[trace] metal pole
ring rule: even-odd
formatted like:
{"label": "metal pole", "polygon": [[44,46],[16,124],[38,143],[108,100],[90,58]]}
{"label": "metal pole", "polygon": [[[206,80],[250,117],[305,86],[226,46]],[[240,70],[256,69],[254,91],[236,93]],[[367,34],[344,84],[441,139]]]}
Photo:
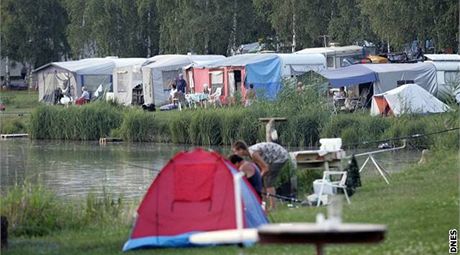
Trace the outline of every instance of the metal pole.
{"label": "metal pole", "polygon": [[236,220],[236,224],[237,230],[242,230],[243,228],[243,214],[241,190],[241,180],[244,174],[240,172],[239,172],[234,175],[233,180],[234,178],[234,190],[235,200]]}

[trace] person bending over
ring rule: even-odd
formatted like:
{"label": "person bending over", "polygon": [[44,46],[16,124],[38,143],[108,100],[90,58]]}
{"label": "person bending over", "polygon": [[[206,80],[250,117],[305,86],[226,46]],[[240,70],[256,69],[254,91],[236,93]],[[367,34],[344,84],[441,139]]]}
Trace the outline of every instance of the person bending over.
{"label": "person bending over", "polygon": [[229,157],[229,159],[240,171],[244,173],[248,181],[254,189],[259,196],[260,199],[262,199],[262,180],[260,172],[256,164],[253,163],[245,160],[241,157],[238,155],[234,154]]}
{"label": "person bending over", "polygon": [[[232,152],[242,157],[248,156],[260,167],[263,180],[263,184],[266,192],[272,195],[276,195],[276,191],[275,186],[278,176],[281,170],[290,157],[286,149],[284,149],[281,145],[274,143],[270,142],[266,142],[258,143],[249,147],[247,145],[244,141],[236,141],[232,146]],[[268,211],[275,208],[275,196],[269,196],[269,202]]]}

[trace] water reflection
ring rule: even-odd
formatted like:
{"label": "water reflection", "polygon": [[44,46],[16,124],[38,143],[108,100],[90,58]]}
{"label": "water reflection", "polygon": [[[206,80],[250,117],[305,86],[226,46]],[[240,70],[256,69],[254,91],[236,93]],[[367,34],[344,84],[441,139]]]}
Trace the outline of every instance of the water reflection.
{"label": "water reflection", "polygon": [[[44,184],[61,196],[68,197],[80,197],[91,191],[99,195],[105,190],[116,195],[122,195],[129,199],[139,198],[143,195],[160,169],[164,166],[175,153],[193,148],[189,146],[181,146],[166,144],[136,143],[130,144],[124,143],[101,146],[96,142],[31,141],[26,139],[18,140],[0,140],[0,181],[1,189],[4,190],[13,185],[27,182]],[[390,171],[398,171],[408,165],[414,164],[420,158],[420,153],[404,150],[398,152],[379,154],[375,156],[376,160]],[[226,154],[230,151],[228,147],[217,147],[213,149],[221,153]],[[369,164],[366,168],[366,174],[376,174]],[[362,164],[366,157],[357,159]]]}

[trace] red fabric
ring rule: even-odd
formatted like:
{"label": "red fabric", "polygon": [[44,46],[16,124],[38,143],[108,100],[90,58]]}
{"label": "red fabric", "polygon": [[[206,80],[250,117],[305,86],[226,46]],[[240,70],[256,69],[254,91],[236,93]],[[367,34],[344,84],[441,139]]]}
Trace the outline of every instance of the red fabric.
{"label": "red fabric", "polygon": [[75,100],[75,104],[78,105],[82,105],[88,103],[86,102],[88,101],[83,98],[79,98]]}
{"label": "red fabric", "polygon": [[[216,153],[197,149],[191,152],[180,152],[164,167],[148,190],[138,209],[138,218],[130,237],[135,238],[150,236],[161,236],[176,235],[193,231],[209,231],[236,228],[233,176],[225,164],[223,158]],[[189,183],[187,187],[182,186]],[[197,182],[192,184],[192,180]]]}
{"label": "red fabric", "polygon": [[174,201],[189,201],[191,202],[208,200],[211,199],[213,184],[215,165],[204,165],[202,166],[191,166],[174,172],[174,195],[175,193]]}

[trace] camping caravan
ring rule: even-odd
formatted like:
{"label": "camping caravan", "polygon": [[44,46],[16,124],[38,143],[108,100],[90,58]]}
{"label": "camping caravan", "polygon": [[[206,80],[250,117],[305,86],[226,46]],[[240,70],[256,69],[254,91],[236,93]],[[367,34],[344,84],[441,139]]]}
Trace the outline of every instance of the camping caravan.
{"label": "camping caravan", "polygon": [[[193,246],[188,239],[194,233],[220,230],[237,229],[237,207],[235,199],[235,192],[234,177],[238,172],[231,163],[215,152],[210,152],[199,148],[189,152],[179,152],[169,161],[159,173],[149,188],[138,208],[137,215],[130,237],[123,247],[124,251],[140,248],[153,247],[182,247]],[[261,206],[260,201],[255,192],[246,179],[239,179],[242,205],[241,209],[244,228],[255,228],[269,222]]]}
{"label": "camping caravan", "polygon": [[351,45],[349,46],[336,46],[328,47],[306,48],[295,52],[295,54],[323,54],[326,58],[327,64],[327,68],[338,68],[347,65],[345,60],[350,58],[357,59],[361,59],[366,56],[363,47],[355,45]]}
{"label": "camping caravan", "polygon": [[175,81],[179,74],[183,73],[183,68],[192,64],[203,64],[218,60],[225,59],[225,57],[221,55],[160,55],[150,58],[142,67],[144,104],[154,104],[158,106],[163,105],[168,103],[170,84]]}
{"label": "camping caravan", "polygon": [[232,56],[224,60],[201,66],[193,66],[187,70],[189,84],[193,84],[196,92],[203,92],[204,84],[208,84],[213,91],[220,87],[222,91],[221,101],[225,103],[228,102],[228,97],[233,97],[236,92],[239,92],[243,97],[249,84],[253,84],[256,91],[265,94],[261,96],[273,99],[277,94],[280,88],[282,78],[297,76],[309,71],[319,71],[325,69],[326,65],[326,61],[324,56],[320,54],[305,54],[301,55],[291,54],[269,54],[245,54]]}
{"label": "camping caravan", "polygon": [[142,79],[141,67],[145,63],[146,59],[142,58],[128,58],[126,59],[120,59],[116,62],[116,66],[113,71],[113,97],[116,102],[126,105],[139,105],[143,104]]}
{"label": "camping caravan", "polygon": [[426,54],[424,56],[427,62],[433,63],[436,68],[437,77],[437,81],[439,86],[438,98],[445,99],[449,95],[454,96],[459,95],[458,103],[460,100],[460,55],[454,54]]}
{"label": "camping caravan", "polygon": [[445,112],[449,110],[449,107],[443,103],[438,99],[416,84],[406,84],[381,94],[374,95],[372,100],[371,115],[398,116],[405,114],[416,114],[439,113]]}

